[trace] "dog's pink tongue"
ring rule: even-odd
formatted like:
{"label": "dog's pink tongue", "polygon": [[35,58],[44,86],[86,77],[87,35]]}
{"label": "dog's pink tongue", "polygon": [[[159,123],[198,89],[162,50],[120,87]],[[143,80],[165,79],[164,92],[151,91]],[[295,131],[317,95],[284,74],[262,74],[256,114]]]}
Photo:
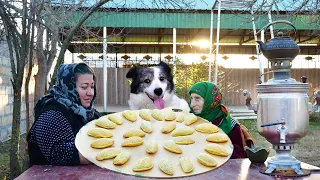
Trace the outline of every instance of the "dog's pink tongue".
{"label": "dog's pink tongue", "polygon": [[165,103],[163,99],[161,98],[156,98],[155,100],[154,98],[154,103],[155,107],[159,109],[163,109],[165,105]]}

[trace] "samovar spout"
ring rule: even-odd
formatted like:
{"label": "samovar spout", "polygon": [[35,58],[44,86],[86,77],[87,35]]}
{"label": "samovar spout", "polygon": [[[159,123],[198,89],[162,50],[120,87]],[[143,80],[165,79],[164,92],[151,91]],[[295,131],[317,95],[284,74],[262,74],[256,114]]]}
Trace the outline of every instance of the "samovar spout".
{"label": "samovar spout", "polygon": [[285,121],[283,121],[283,118],[281,122],[274,122],[265,124],[261,124],[260,127],[265,127],[269,126],[280,125],[277,129],[278,129],[280,136],[280,143],[286,143],[286,133],[288,129],[285,125]]}
{"label": "samovar spout", "polygon": [[278,129],[280,132],[280,143],[286,143],[286,134],[287,128],[283,123],[282,125],[278,127]]}

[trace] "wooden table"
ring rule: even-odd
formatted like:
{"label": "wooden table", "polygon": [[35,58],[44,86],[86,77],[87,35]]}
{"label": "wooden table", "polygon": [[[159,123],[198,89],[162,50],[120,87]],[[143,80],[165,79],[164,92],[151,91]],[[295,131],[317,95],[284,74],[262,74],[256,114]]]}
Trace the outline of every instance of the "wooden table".
{"label": "wooden table", "polygon": [[[98,179],[126,180],[137,179],[153,179],[151,178],[141,178],[129,175],[122,174],[106,169],[104,169],[92,164],[93,165],[66,166],[43,166],[37,165],[33,166],[26,171],[17,178],[17,180],[28,180],[30,179],[35,180],[39,179],[40,180],[75,179],[87,180]],[[217,169],[201,174],[183,178],[179,178],[177,179],[200,180],[205,180],[220,179],[225,180],[248,179],[264,179],[262,180],[271,179],[275,179],[275,177],[266,175],[259,172],[260,169],[267,166],[264,164],[260,164],[252,163],[247,159],[230,159],[222,166]],[[293,179],[309,179],[320,180],[320,168],[305,163],[301,163],[302,169],[308,169],[312,170],[311,175],[297,178]],[[283,179],[288,179],[286,178],[280,178]]]}

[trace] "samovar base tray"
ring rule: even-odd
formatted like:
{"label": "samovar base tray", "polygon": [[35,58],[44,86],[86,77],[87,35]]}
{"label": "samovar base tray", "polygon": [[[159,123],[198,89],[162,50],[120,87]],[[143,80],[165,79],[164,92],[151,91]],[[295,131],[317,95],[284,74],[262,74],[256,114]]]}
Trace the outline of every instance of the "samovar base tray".
{"label": "samovar base tray", "polygon": [[272,176],[279,177],[299,177],[306,176],[310,175],[311,171],[309,170],[303,169],[299,169],[304,173],[302,174],[298,174],[292,169],[281,169],[277,168],[270,173],[266,173],[266,171],[268,168],[269,167],[264,167],[260,169],[260,173],[261,173]]}

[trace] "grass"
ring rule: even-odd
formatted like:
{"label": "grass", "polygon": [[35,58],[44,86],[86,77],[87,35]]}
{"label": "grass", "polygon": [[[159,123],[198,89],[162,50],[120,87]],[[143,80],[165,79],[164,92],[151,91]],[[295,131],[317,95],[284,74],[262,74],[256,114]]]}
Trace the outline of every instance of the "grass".
{"label": "grass", "polygon": [[[295,148],[292,152],[292,155],[296,157],[300,161],[316,166],[320,167],[320,153],[318,153],[318,149],[320,149],[320,143],[314,143],[320,141],[316,139],[320,136],[320,121],[310,121],[308,135],[300,140],[299,142],[295,144]],[[10,140],[0,144],[0,180],[5,179],[9,174],[9,159]],[[257,127],[256,120],[240,120],[239,122],[247,127],[256,140],[258,145],[261,145],[267,148],[269,147],[272,148],[272,145],[263,137],[258,133]],[[20,154],[22,158],[25,147],[25,134],[20,139],[20,147],[21,151]],[[271,149],[269,156],[275,156],[275,150]]]}
{"label": "grass", "polygon": [[[291,152],[294,157],[300,161],[319,167],[320,165],[320,154],[317,152],[320,148],[320,143],[316,143],[314,142],[318,142],[317,138],[320,137],[320,122],[313,121],[309,121],[309,126],[308,135],[301,139],[295,144],[294,148],[295,149]],[[240,120],[239,122],[247,127],[251,133],[254,137],[258,145],[261,145],[266,148],[272,147],[272,144],[268,142],[265,138],[258,133],[257,127],[256,120]],[[271,149],[269,156],[274,156],[275,154],[275,150]]]}
{"label": "grass", "polygon": [[[10,147],[10,140],[9,140],[0,144],[0,180],[7,179],[8,179],[10,172],[9,164],[10,156],[10,151],[9,153]],[[21,161],[24,157],[24,151],[26,146],[25,142],[26,138],[25,134],[21,136],[20,137],[20,143],[19,148],[20,146],[20,152],[19,152],[21,159]]]}

